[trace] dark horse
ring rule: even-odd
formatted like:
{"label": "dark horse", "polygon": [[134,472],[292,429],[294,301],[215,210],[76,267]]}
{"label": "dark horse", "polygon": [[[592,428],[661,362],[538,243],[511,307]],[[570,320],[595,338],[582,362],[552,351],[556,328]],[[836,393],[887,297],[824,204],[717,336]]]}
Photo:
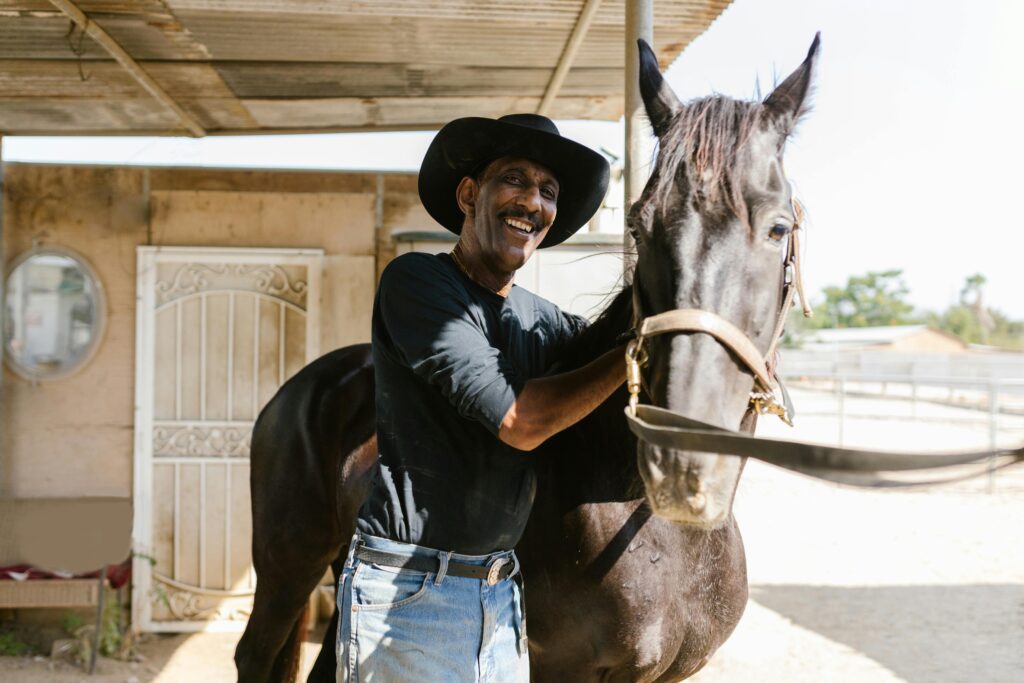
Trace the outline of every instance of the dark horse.
{"label": "dark horse", "polygon": [[[665,681],[685,679],[701,668],[737,625],[748,597],[742,540],[730,508],[744,463],[740,458],[657,449],[635,441],[621,413],[628,397],[621,389],[587,418],[534,450],[539,484],[530,522],[518,547],[526,583],[532,676],[537,681]],[[781,165],[785,141],[803,112],[818,45],[817,37],[804,63],[761,104],[714,96],[683,105],[663,80],[652,51],[641,44],[641,93],[660,146],[656,167],[628,222],[638,248],[634,279],[562,356],[561,371],[577,367],[610,347],[634,322],[634,297],[646,315],[677,308],[701,308],[735,323],[762,351],[768,347],[780,306],[783,246],[794,223],[790,189]],[[284,385],[258,418],[252,440],[253,557],[258,579],[254,610],[235,657],[242,682],[293,680],[307,599],[330,565],[337,577],[375,463],[373,372],[368,345],[340,348],[312,363]],[[673,334],[652,338],[646,380],[647,399],[654,404],[730,429],[754,427],[747,405],[753,378],[729,351],[705,334]],[[334,681],[336,612],[309,680]]]}

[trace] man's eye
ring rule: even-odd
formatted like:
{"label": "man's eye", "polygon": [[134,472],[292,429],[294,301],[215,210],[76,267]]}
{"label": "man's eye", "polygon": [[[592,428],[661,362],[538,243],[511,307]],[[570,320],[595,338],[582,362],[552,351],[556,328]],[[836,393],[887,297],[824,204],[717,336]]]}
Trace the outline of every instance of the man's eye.
{"label": "man's eye", "polygon": [[551,188],[543,188],[542,193],[546,198],[554,200],[557,198],[557,192]]}
{"label": "man's eye", "polygon": [[519,176],[512,174],[504,176],[505,181],[511,184],[518,184],[522,181]]}

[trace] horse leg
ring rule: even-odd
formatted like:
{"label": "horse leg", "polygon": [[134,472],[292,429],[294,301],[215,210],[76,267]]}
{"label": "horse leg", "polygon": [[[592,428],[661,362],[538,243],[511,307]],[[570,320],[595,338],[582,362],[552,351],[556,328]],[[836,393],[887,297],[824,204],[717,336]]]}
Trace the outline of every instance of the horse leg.
{"label": "horse leg", "polygon": [[302,575],[262,574],[257,571],[257,584],[253,610],[247,627],[237,647],[235,655],[239,683],[291,683],[297,674],[301,643],[305,633],[305,618],[309,597],[318,584],[327,568],[327,562],[305,566]]}
{"label": "horse leg", "polygon": [[[307,679],[307,683],[333,683],[336,679],[336,671],[337,665],[335,648],[339,621],[340,617],[336,599],[332,616],[324,636],[322,647]],[[338,559],[332,562],[331,566],[333,571],[335,587],[336,592],[343,567],[343,559],[347,554],[349,545],[345,544],[342,549]]]}

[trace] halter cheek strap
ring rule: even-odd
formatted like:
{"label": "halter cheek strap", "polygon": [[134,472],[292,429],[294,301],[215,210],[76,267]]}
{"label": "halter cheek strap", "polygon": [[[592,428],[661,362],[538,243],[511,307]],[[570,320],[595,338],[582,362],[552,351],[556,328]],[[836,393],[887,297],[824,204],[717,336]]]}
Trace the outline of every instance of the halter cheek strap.
{"label": "halter cheek strap", "polygon": [[[633,291],[636,338],[629,343],[626,350],[627,386],[630,394],[629,410],[635,417],[642,383],[642,367],[648,359],[643,344],[646,338],[666,333],[697,332],[708,334],[732,352],[753,374],[755,382],[750,397],[750,408],[760,414],[774,414],[791,426],[792,410],[776,371],[777,361],[777,348],[785,329],[785,324],[795,296],[799,296],[804,315],[808,317],[813,313],[804,294],[799,258],[800,250],[799,235],[804,214],[802,205],[794,198],[793,207],[795,221],[789,238],[784,264],[781,303],[768,349],[763,355],[744,332],[717,314],[699,309],[675,309],[645,318],[639,317],[642,310],[638,288],[634,282]],[[781,404],[776,395],[776,387],[783,396]]]}

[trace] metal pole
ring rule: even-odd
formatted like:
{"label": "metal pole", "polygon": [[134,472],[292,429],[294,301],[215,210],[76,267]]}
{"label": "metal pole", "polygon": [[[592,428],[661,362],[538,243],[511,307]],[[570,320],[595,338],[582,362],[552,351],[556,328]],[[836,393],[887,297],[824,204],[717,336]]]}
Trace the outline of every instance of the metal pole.
{"label": "metal pole", "polygon": [[995,486],[995,467],[997,459],[995,452],[998,446],[999,402],[999,384],[997,380],[991,379],[989,385],[989,447],[993,454],[989,460],[989,466],[987,488],[988,493],[993,493]]}
{"label": "metal pole", "polygon": [[[653,149],[652,132],[642,101],[639,88],[639,53],[636,41],[641,38],[653,45],[653,0],[626,0],[625,44],[625,113],[624,210],[627,216],[633,202],[639,198],[650,174]],[[629,256],[635,248],[627,230],[624,235],[624,247],[626,251],[625,267],[627,271],[632,269],[634,259]]]}
{"label": "metal pole", "polygon": [[98,581],[99,587],[94,636],[91,649],[88,674],[91,675],[95,673],[97,658],[101,635],[104,609],[105,595],[105,588],[107,573],[107,567],[105,564],[101,569]]}
{"label": "metal pole", "polygon": [[838,430],[838,446],[844,446],[845,397],[846,391],[846,382],[844,377],[840,376],[837,382],[838,395],[837,398],[838,404],[837,408]]}
{"label": "metal pole", "polygon": [[7,309],[5,293],[6,275],[5,267],[6,263],[5,242],[3,213],[5,200],[4,170],[3,153],[3,137],[0,133],[0,400],[4,394],[3,371],[3,358],[5,350],[6,334],[6,313]]}

